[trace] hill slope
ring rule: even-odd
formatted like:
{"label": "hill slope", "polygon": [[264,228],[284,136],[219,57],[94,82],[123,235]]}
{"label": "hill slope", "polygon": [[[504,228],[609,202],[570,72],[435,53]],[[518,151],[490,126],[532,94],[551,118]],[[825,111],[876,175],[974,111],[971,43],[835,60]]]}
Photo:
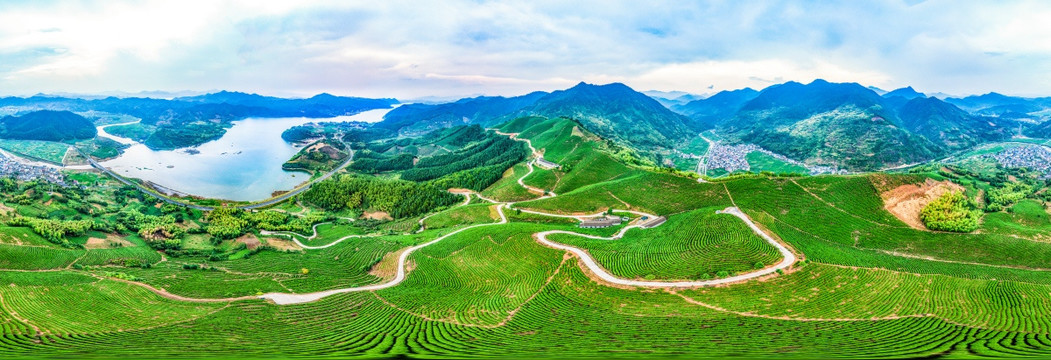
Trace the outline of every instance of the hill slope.
{"label": "hill slope", "polygon": [[1000,124],[1000,119],[974,116],[969,114],[955,106],[935,98],[928,98],[918,97],[907,102],[899,111],[899,115],[906,129],[950,150],[961,150],[986,141],[999,141],[1009,138],[1012,130]]}
{"label": "hill slope", "polygon": [[942,150],[926,139],[912,134],[900,126],[893,111],[886,109],[881,97],[871,90],[854,83],[840,84],[817,80],[807,85],[791,82],[766,88],[756,98],[746,103],[732,120],[722,126],[722,130],[741,142],[754,143],[778,153],[813,164],[842,166],[854,170],[869,170],[930,159]]}
{"label": "hill slope", "polygon": [[389,130],[399,133],[412,134],[422,134],[436,129],[461,125],[478,124],[487,126],[495,124],[497,118],[518,110],[533,103],[548,93],[534,92],[526,95],[508,98],[502,97],[479,97],[462,99],[455,102],[435,105],[429,104],[407,104],[392,110],[384,116],[384,120],[374,125],[378,128]]}
{"label": "hill slope", "polygon": [[686,124],[690,121],[685,116],[672,112],[653,99],[622,84],[594,85],[581,83],[569,89],[554,92],[539,99],[533,104],[517,112],[516,116],[541,116],[550,118],[565,117],[576,119],[588,130],[604,138],[618,140],[637,146],[648,147],[671,147],[696,134]]}

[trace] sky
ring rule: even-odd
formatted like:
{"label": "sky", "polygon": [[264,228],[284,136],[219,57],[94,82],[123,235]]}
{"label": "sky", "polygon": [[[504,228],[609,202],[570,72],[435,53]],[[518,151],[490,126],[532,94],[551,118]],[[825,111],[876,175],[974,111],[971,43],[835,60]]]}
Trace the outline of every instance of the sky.
{"label": "sky", "polygon": [[8,1],[0,2],[0,94],[70,93],[93,94],[134,93],[145,91],[198,92],[226,90],[295,97],[325,92],[347,96],[413,98],[451,98],[479,95],[513,95],[567,88],[581,81],[592,83],[622,82],[638,90],[682,91],[699,94],[746,87],[759,88],[787,81],[808,82],[816,78],[892,89],[909,85],[922,92],[960,95],[996,92],[1025,96],[1051,96],[1051,1],[664,1],[387,1]]}

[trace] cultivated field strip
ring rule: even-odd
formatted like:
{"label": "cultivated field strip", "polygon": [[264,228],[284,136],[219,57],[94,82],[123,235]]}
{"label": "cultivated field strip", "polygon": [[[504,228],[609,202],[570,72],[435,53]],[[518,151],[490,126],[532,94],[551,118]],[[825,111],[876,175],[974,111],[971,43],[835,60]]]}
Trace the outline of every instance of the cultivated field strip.
{"label": "cultivated field strip", "polygon": [[[466,326],[439,320],[427,320],[391,306],[369,293],[343,294],[312,303],[281,308],[243,301],[205,318],[150,329],[36,337],[9,333],[4,335],[1,353],[12,355],[60,356],[91,353],[96,356],[110,357],[146,353],[157,356],[185,354],[177,349],[183,344],[203,354],[238,356],[319,356],[323,357],[411,355],[421,356],[522,356],[542,352],[555,356],[579,356],[604,352],[609,357],[628,356],[643,348],[650,354],[700,353],[712,357],[739,356],[751,357],[777,354],[806,357],[909,357],[949,354],[960,356],[1051,356],[1051,340],[1048,335],[967,328],[934,318],[908,318],[892,320],[852,322],[818,321],[792,321],[727,315],[699,306],[684,306],[677,296],[658,292],[643,292],[605,287],[592,282],[573,264],[569,264],[503,327]],[[245,331],[246,327],[269,331]],[[268,344],[264,346],[244,346],[248,344]]]}

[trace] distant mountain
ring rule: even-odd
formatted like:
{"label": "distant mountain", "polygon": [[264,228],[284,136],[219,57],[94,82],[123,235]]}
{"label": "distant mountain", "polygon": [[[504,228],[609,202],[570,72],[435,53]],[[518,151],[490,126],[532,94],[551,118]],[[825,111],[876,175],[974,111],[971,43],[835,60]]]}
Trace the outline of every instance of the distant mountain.
{"label": "distant mountain", "polygon": [[130,115],[141,119],[144,125],[153,125],[157,129],[147,138],[146,145],[154,149],[169,149],[197,145],[221,136],[232,121],[250,117],[299,117],[322,118],[353,114],[372,109],[388,108],[398,102],[393,99],[371,99],[333,96],[328,94],[322,94],[306,99],[287,99],[250,94],[223,91],[218,93],[176,98],[171,100],[147,98],[125,98],[109,97],[92,100],[51,96],[35,96],[27,98],[13,97],[0,98],[0,106],[13,106],[32,109],[82,112],[91,111]]}
{"label": "distant mountain", "polygon": [[881,96],[889,92],[878,87],[872,86],[868,86],[867,89],[871,90]]}
{"label": "distant mountain", "polygon": [[181,97],[173,100],[190,103],[223,104],[245,107],[253,110],[253,116],[280,117],[292,117],[296,116],[311,117],[330,117],[355,114],[366,110],[388,108],[399,101],[393,99],[377,99],[336,96],[324,93],[305,99],[293,99],[273,97],[235,92],[222,91],[217,93],[186,97]]}
{"label": "distant mountain", "polygon": [[375,127],[405,134],[422,134],[441,128],[470,124],[479,124],[487,126],[497,123],[497,119],[534,103],[539,99],[548,94],[544,92],[534,92],[526,95],[508,98],[502,97],[479,97],[462,99],[455,102],[440,104],[406,104],[390,111],[384,116],[384,120],[376,124]]}
{"label": "distant mountain", "polygon": [[438,128],[468,124],[493,125],[524,116],[538,116],[550,118],[566,117],[576,119],[589,130],[606,138],[619,140],[643,147],[661,146],[670,147],[696,134],[686,125],[689,119],[668,109],[652,98],[621,84],[595,85],[581,83],[571,88],[551,93],[536,92],[516,97],[480,97],[464,99],[450,103],[433,105],[419,104],[403,105],[389,112],[375,128],[395,131],[401,134],[422,134]]}
{"label": "distant mountain", "polygon": [[901,97],[907,100],[910,100],[921,97],[926,97],[926,95],[922,93],[916,92],[910,85],[909,87],[901,88],[882,94],[883,98]]}
{"label": "distant mountain", "polygon": [[97,131],[92,122],[84,117],[68,111],[41,110],[28,113],[21,116],[7,116],[0,119],[0,138],[27,140],[65,141],[70,140],[90,139],[96,136]]}
{"label": "distant mountain", "polygon": [[935,98],[928,98],[918,97],[909,101],[898,111],[898,115],[904,127],[911,132],[918,134],[948,150],[959,150],[968,148],[983,142],[992,141],[1000,141],[1010,138],[1013,130],[1013,122],[991,117],[975,116],[968,113],[953,105]]}
{"label": "distant mountain", "polygon": [[679,107],[673,107],[673,110],[685,115],[691,119],[690,126],[694,129],[699,131],[711,128],[722,124],[727,120],[731,119],[744,104],[758,96],[759,92],[750,88],[746,88],[736,90],[720,92],[706,99],[692,101]]}
{"label": "distant mountain", "polygon": [[931,159],[942,150],[925,138],[913,134],[901,127],[894,111],[886,108],[882,97],[871,90],[855,83],[830,83],[821,79],[807,85],[791,82],[766,88],[753,99],[744,104],[734,118],[720,126],[720,130],[742,142],[754,143],[768,149],[808,163],[838,166],[856,170],[871,170]]}
{"label": "distant mountain", "polygon": [[986,108],[1007,105],[1025,104],[1030,102],[1030,99],[1019,97],[1005,95],[993,92],[981,95],[974,95],[962,98],[947,98],[944,100],[965,110],[974,112]]}
{"label": "distant mountain", "polygon": [[602,85],[581,83],[571,88],[547,94],[531,105],[520,110],[506,119],[523,116],[540,116],[550,118],[566,117],[578,120],[586,129],[604,138],[619,140],[635,146],[644,147],[672,147],[697,134],[687,126],[689,119],[666,108],[655,100],[620,83]]}
{"label": "distant mountain", "polygon": [[708,97],[708,95],[703,95],[693,94],[681,91],[664,91],[651,90],[647,91],[640,92],[656,100],[667,108],[672,109],[677,106],[683,105],[692,101],[700,100]]}

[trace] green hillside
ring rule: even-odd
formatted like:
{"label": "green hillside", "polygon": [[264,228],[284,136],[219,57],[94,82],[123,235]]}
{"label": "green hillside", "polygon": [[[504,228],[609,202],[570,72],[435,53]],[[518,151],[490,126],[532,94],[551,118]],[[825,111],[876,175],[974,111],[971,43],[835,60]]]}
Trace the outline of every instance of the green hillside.
{"label": "green hillside", "polygon": [[95,137],[97,131],[92,122],[81,116],[68,111],[61,111],[41,110],[32,112],[19,116],[7,116],[0,118],[0,138],[22,140],[66,141],[70,140],[89,139]]}

